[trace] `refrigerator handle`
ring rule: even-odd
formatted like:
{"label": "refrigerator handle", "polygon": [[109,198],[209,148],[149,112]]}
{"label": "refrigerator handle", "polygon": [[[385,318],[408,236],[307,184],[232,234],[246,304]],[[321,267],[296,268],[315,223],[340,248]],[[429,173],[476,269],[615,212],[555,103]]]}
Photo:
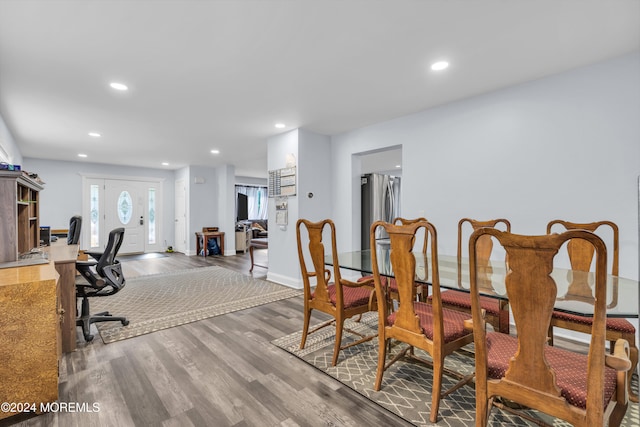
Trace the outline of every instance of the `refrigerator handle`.
{"label": "refrigerator handle", "polygon": [[388,214],[389,222],[393,221],[396,217],[395,200],[393,185],[392,181],[390,180],[387,184],[388,195],[389,205],[389,210]]}

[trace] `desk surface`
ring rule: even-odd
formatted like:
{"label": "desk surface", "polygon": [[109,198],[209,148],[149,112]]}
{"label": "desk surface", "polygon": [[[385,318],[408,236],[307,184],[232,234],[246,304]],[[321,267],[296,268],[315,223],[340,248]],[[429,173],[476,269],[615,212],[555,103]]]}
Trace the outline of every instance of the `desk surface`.
{"label": "desk surface", "polygon": [[[569,313],[588,316],[593,315],[593,305],[589,303],[593,298],[593,273],[576,272],[566,269],[554,269],[551,275],[558,288],[558,298],[555,305],[555,309]],[[639,282],[635,280],[608,275],[607,289],[607,317],[638,318]],[[453,289],[469,292],[469,267],[467,259],[462,259],[459,268],[456,256],[438,255],[439,282],[442,289]],[[492,261],[490,268],[485,271],[484,286],[480,292],[484,295],[500,299],[507,299],[505,283],[506,270],[504,262]],[[372,275],[371,250],[363,250],[338,254],[339,267]],[[420,252],[416,257],[416,282],[430,283],[430,254],[426,256],[427,261],[425,269],[425,257]],[[389,249],[379,249],[378,256],[380,275],[393,277],[389,256]],[[325,264],[333,265],[332,256],[328,255],[325,259]]]}
{"label": "desk surface", "polygon": [[48,253],[48,258],[56,263],[60,263],[71,262],[75,263],[77,259],[79,251],[79,245],[75,244],[70,245],[65,242],[67,241],[60,241],[54,242],[51,246],[45,247],[41,250]]}
{"label": "desk surface", "polygon": [[19,284],[24,284],[49,281],[56,281],[59,276],[51,262],[47,262],[46,264],[42,264],[9,268],[0,269],[0,287],[8,287]]}

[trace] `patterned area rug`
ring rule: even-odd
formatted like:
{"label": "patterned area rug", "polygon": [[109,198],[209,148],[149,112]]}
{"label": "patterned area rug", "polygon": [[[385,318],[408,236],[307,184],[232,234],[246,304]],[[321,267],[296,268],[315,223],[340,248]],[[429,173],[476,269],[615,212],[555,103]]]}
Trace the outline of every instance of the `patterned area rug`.
{"label": "patterned area rug", "polygon": [[125,288],[112,296],[101,298],[94,298],[90,301],[92,313],[108,311],[115,316],[126,316],[130,323],[124,327],[118,322],[95,323],[105,344],[204,319],[300,295],[302,291],[290,288],[229,270],[218,266],[212,266],[138,277],[127,280]]}
{"label": "patterned area rug", "polygon": [[[399,360],[384,373],[381,390],[377,392],[373,390],[377,365],[377,339],[341,351],[336,367],[331,366],[335,332],[334,327],[328,327],[308,336],[305,350],[299,350],[301,332],[295,333],[273,341],[272,343],[305,361],[376,403],[417,426],[434,425],[429,422],[431,397],[432,369],[419,362]],[[467,384],[441,400],[437,426],[475,426],[475,396],[473,387]],[[473,373],[474,357],[465,351],[448,356],[445,360],[446,368],[465,374]],[[519,417],[494,408],[491,412],[489,426],[522,426],[535,425]],[[352,329],[369,334],[377,330],[377,313],[367,313],[360,323],[349,320],[346,325]],[[637,404],[630,403],[623,426],[639,426],[640,422]],[[529,415],[542,419],[555,426],[569,426],[569,424],[529,410]],[[446,375],[443,379],[443,390],[450,388],[458,381]],[[402,346],[394,345],[390,354],[396,354]],[[426,353],[416,350],[420,357],[431,359]],[[345,342],[348,337],[354,337],[345,331]],[[637,391],[637,376],[634,383]],[[474,350],[470,344],[468,351]]]}

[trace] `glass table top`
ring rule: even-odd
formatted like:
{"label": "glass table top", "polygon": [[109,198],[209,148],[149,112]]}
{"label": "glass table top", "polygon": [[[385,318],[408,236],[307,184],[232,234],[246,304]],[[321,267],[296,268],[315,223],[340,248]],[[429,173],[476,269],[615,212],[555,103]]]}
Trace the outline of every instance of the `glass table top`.
{"label": "glass table top", "polygon": [[[556,283],[558,291],[554,309],[573,314],[589,316],[593,314],[594,273],[561,269],[553,269],[551,276]],[[607,280],[607,317],[638,318],[639,290],[638,281],[630,279],[608,275]],[[439,281],[441,289],[452,289],[470,292],[470,284],[468,259],[463,258],[459,264],[456,256],[438,255],[438,263]],[[494,298],[507,299],[505,284],[506,266],[504,262],[492,260],[489,265],[478,272],[480,294]],[[372,274],[372,258],[370,249],[337,254],[340,268],[361,272],[363,275]],[[430,254],[425,255],[416,252],[416,281],[430,284],[432,268]],[[393,277],[388,248],[382,247],[377,252],[380,275]],[[324,262],[328,265],[333,265],[332,255],[327,255]]]}

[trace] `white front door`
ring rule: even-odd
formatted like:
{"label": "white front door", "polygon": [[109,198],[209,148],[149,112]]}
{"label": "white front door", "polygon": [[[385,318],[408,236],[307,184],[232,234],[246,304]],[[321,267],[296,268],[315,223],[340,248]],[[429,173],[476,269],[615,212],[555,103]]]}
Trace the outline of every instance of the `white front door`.
{"label": "white front door", "polygon": [[84,231],[82,247],[92,250],[103,250],[108,240],[109,232],[115,228],[121,227],[125,228],[124,240],[119,252],[123,254],[127,253],[158,252],[163,250],[162,241],[162,183],[158,181],[143,181],[94,177],[84,177],[83,182],[83,217],[90,219],[83,227]]}
{"label": "white front door", "polygon": [[111,230],[122,226],[125,230],[124,238],[119,253],[124,254],[129,253],[144,252],[145,248],[145,207],[144,192],[140,183],[135,181],[105,180],[105,208],[107,214],[105,220],[106,229]]}

